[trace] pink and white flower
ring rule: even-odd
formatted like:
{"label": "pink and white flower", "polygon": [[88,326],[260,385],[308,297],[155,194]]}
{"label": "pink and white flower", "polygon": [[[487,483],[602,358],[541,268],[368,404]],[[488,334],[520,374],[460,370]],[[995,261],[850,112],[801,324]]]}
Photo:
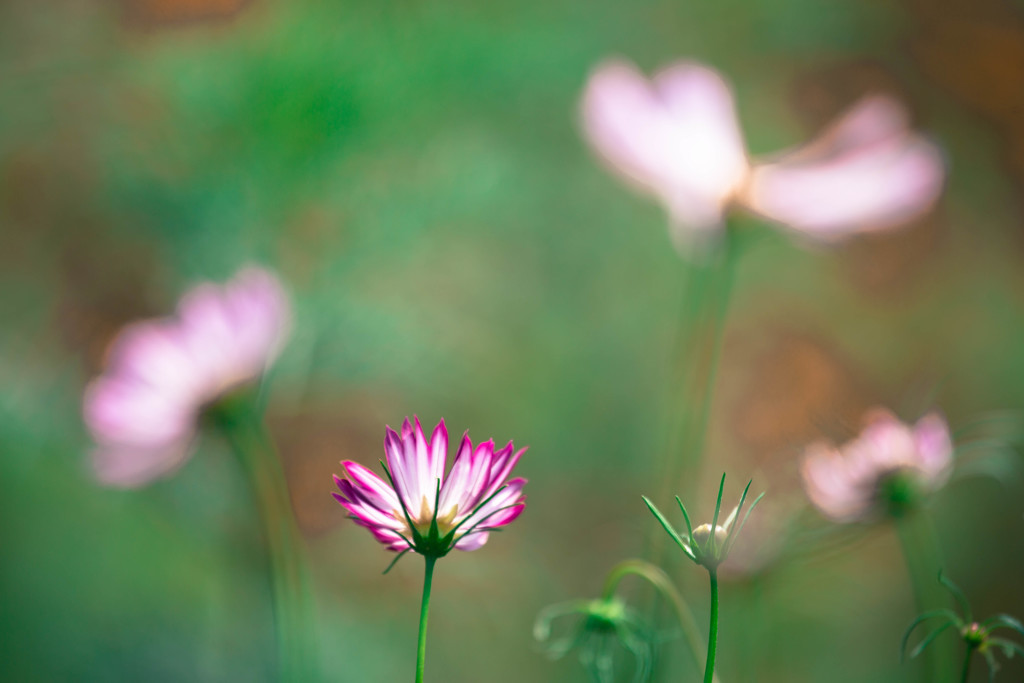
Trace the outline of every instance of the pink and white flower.
{"label": "pink and white flower", "polygon": [[582,98],[582,124],[587,140],[611,169],[640,190],[657,198],[669,212],[673,238],[682,250],[714,239],[721,232],[725,214],[731,207],[740,207],[817,240],[832,240],[857,233],[886,229],[909,221],[924,213],[936,199],[943,184],[944,164],[937,148],[923,137],[910,131],[903,106],[887,96],[872,96],[862,99],[817,139],[803,147],[759,161],[749,159],[735,112],[732,89],[719,73],[706,66],[688,61],[674,63],[648,79],[628,62],[613,59],[598,66],[590,76]]}
{"label": "pink and white flower", "polygon": [[413,424],[406,418],[399,433],[387,426],[384,444],[387,461],[385,466],[386,482],[362,465],[351,461],[342,461],[347,477],[334,477],[340,493],[331,493],[356,523],[369,529],[376,539],[392,551],[401,552],[412,550],[428,557],[442,557],[453,548],[465,551],[476,550],[486,543],[490,531],[511,523],[521,514],[526,504],[522,490],[527,481],[521,478],[507,479],[526,448],[515,451],[512,442],[497,451],[491,439],[474,447],[466,432],[463,437],[450,471],[445,475],[448,445],[448,435],[444,420],[440,421],[427,442],[418,419]]}
{"label": "pink and white flower", "polygon": [[106,371],[87,386],[84,401],[84,421],[97,445],[91,457],[99,481],[113,486],[136,487],[173,471],[190,456],[200,416],[206,407],[244,385],[257,380],[277,356],[287,336],[291,319],[289,301],[276,277],[266,270],[249,266],[223,286],[206,282],[194,288],[180,300],[175,317],[137,322],[124,329],[113,342]]}
{"label": "pink and white flower", "polygon": [[811,501],[824,515],[837,522],[851,522],[867,518],[874,513],[886,510],[898,513],[921,495],[939,489],[950,477],[953,448],[947,424],[938,413],[930,413],[911,426],[900,421],[887,411],[875,410],[868,414],[867,424],[859,436],[838,448],[828,443],[816,443],[808,447],[802,465],[802,474],[807,495]]}

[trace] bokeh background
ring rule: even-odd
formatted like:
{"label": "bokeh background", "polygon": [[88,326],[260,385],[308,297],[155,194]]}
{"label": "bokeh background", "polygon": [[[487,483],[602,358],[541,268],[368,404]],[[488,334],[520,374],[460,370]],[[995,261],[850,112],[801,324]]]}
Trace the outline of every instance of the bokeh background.
{"label": "bokeh background", "polygon": [[[241,471],[222,442],[209,437],[179,474],[136,492],[103,489],[90,476],[80,394],[119,326],[137,317],[167,314],[184,288],[255,261],[278,269],[293,294],[298,325],[273,377],[269,421],[282,455],[314,576],[324,679],[345,682],[409,680],[412,670],[422,566],[412,557],[382,577],[389,556],[328,496],[341,458],[373,462],[382,455],[383,427],[416,412],[424,422],[531,447],[518,470],[529,478],[527,514],[477,553],[458,553],[439,564],[431,616],[428,679],[460,682],[585,681],[574,658],[550,663],[530,635],[533,617],[547,603],[596,595],[610,565],[643,552],[653,522],[639,498],[660,488],[655,465],[665,432],[665,397],[686,267],[671,247],[660,208],[629,193],[594,162],[575,124],[578,94],[592,65],[608,55],[624,55],[649,70],[683,55],[713,63],[733,80],[750,147],[762,153],[800,142],[864,92],[893,92],[945,150],[952,172],[938,209],[902,232],[858,239],[836,249],[806,249],[750,221],[734,290],[696,509],[707,516],[721,471],[768,490],[725,582],[719,668],[723,681],[916,681],[919,664],[899,664],[898,641],[915,610],[895,535],[886,526],[860,530],[818,549],[778,558],[780,531],[795,519],[814,527],[797,482],[800,448],[811,439],[851,437],[863,409],[882,403],[909,419],[939,405],[965,447],[963,472],[932,503],[949,575],[963,587],[981,616],[1001,611],[1024,615],[1024,496],[1020,449],[1024,408],[1024,4],[1009,0],[519,0],[501,3],[274,0],[5,0],[0,7],[0,677],[12,681],[270,681],[276,676],[266,564],[257,515]],[[672,557],[668,566],[703,623],[708,593],[698,570]],[[696,671],[677,638],[662,647],[658,680],[690,680]],[[1022,680],[1020,659],[1005,666],[999,680]]]}

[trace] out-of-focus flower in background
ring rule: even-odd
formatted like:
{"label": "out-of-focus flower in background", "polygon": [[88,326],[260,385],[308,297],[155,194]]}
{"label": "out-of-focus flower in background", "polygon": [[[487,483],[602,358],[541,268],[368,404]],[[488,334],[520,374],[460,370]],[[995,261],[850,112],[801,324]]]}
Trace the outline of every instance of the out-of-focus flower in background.
{"label": "out-of-focus flower in background", "polygon": [[628,62],[613,59],[598,66],[589,78],[582,99],[582,118],[585,137],[612,170],[643,191],[656,197],[668,209],[674,241],[684,252],[715,239],[721,231],[727,210],[738,206],[817,240],[832,240],[857,233],[880,230],[906,223],[926,211],[938,196],[944,177],[944,163],[936,146],[909,129],[905,109],[895,101],[882,95],[864,98],[817,138],[803,147],[758,161],[748,159],[729,84],[715,70],[694,62],[675,62],[649,80]]}
{"label": "out-of-focus flower in background", "polygon": [[87,386],[83,405],[85,422],[96,444],[92,457],[96,473],[102,483],[126,487],[140,486],[175,469],[188,458],[200,417],[207,407],[260,377],[278,354],[288,334],[291,318],[290,303],[276,276],[261,268],[247,267],[224,285],[203,283],[184,295],[174,317],[134,323],[121,332],[113,343],[106,371]]}
{"label": "out-of-focus flower in background", "polygon": [[444,557],[453,548],[466,551],[476,550],[486,543],[490,531],[510,523],[521,514],[526,504],[522,490],[527,481],[522,478],[506,480],[526,449],[515,450],[511,441],[498,451],[492,439],[473,447],[467,432],[463,437],[450,472],[445,476],[449,435],[442,419],[436,427],[428,444],[417,417],[414,424],[405,419],[400,435],[388,426],[384,443],[387,460],[385,471],[391,484],[385,482],[367,468],[352,461],[342,461],[348,478],[334,476],[341,493],[331,493],[359,525],[365,527],[390,550],[401,553],[412,550],[430,558]]}
{"label": "out-of-focus flower in background", "polygon": [[[632,682],[648,681],[653,667],[658,633],[643,617],[632,610],[615,596],[592,600],[580,600],[550,605],[539,613],[533,628],[534,639],[541,644],[546,655],[553,659],[561,658],[577,649],[580,662],[592,680],[598,683],[611,683],[616,680],[626,680],[615,676],[628,670],[627,666],[616,661],[620,650],[631,655],[634,660]],[[576,617],[575,622],[563,628],[560,635],[553,636],[553,621],[569,622],[571,617]]]}
{"label": "out-of-focus flower in background", "polygon": [[868,414],[865,427],[855,439],[839,447],[823,442],[813,444],[807,448],[802,470],[806,492],[812,503],[827,517],[838,522],[851,522],[866,519],[880,512],[899,516],[919,503],[922,496],[941,487],[950,477],[953,448],[947,424],[938,413],[930,413],[911,426],[900,421],[887,411],[876,409]]}

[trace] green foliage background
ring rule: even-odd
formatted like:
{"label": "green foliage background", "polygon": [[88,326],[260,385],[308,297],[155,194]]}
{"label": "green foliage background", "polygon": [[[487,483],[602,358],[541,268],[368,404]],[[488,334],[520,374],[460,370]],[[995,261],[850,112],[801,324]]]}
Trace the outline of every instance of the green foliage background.
{"label": "green foliage background", "polygon": [[[138,316],[167,314],[179,293],[197,280],[226,278],[247,261],[275,267],[290,287],[298,313],[295,334],[272,377],[270,423],[285,459],[316,582],[322,668],[332,681],[407,680],[412,670],[421,567],[417,557],[380,576],[390,557],[330,500],[331,475],[342,457],[372,463],[382,455],[383,427],[414,413],[431,425],[444,416],[451,432],[531,446],[519,470],[529,478],[527,514],[479,551],[442,560],[436,576],[427,677],[437,681],[583,681],[576,661],[548,662],[530,637],[531,620],[546,603],[597,594],[605,571],[618,560],[641,553],[654,523],[639,500],[659,487],[654,464],[664,439],[666,383],[686,267],[671,248],[659,207],[631,194],[597,165],[577,133],[576,100],[590,68],[609,55],[625,55],[648,70],[684,55],[710,62],[730,75],[752,150],[765,153],[804,140],[822,120],[820,97],[837,112],[872,73],[912,103],[918,120],[946,149],[952,174],[937,213],[904,236],[880,237],[831,251],[808,249],[747,220],[697,509],[707,516],[720,471],[770,491],[758,514],[781,521],[803,504],[795,476],[801,446],[813,437],[846,438],[861,408],[886,404],[910,419],[935,403],[961,433],[980,434],[987,476],[955,480],[933,503],[950,575],[971,595],[977,613],[1023,613],[1024,501],[1018,445],[1024,397],[1024,281],[1020,195],[1006,130],[924,67],[913,45],[932,17],[915,2],[782,0],[413,2],[258,0],[211,21],[201,8],[230,2],[9,2],[0,10],[0,674],[11,681],[272,681],[274,669],[268,586],[258,521],[242,475],[222,442],[207,437],[180,474],[136,492],[107,491],[91,481],[80,396],[117,327]],[[915,612],[894,536],[881,527],[843,545],[726,578],[719,662],[723,681],[912,681],[918,664],[899,665],[896,644]],[[670,568],[702,622],[708,605],[702,577],[675,557]],[[678,638],[663,646],[658,681],[697,676]],[[752,525],[742,542],[772,546],[772,527]],[[797,426],[770,438],[757,435],[788,420]],[[1018,661],[1005,667],[1002,680],[1020,680]]]}

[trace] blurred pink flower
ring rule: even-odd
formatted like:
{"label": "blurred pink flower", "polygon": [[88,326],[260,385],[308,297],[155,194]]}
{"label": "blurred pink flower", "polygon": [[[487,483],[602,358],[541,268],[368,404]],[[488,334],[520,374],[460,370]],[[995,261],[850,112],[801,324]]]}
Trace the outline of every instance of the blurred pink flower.
{"label": "blurred pink flower", "polygon": [[934,144],[909,130],[903,106],[886,96],[864,97],[817,139],[804,147],[756,162],[748,158],[735,110],[731,88],[718,72],[694,62],[676,62],[648,79],[628,62],[613,59],[598,66],[588,80],[582,99],[582,121],[586,138],[612,170],[643,191],[658,198],[669,213],[673,238],[682,250],[717,237],[728,209],[736,205],[817,240],[830,240],[861,232],[886,229],[911,220],[929,209],[941,190],[944,174],[943,160]]}
{"label": "blurred pink flower", "polygon": [[340,492],[331,494],[350,514],[356,523],[367,528],[387,549],[398,552],[413,550],[428,557],[441,557],[454,548],[465,551],[476,550],[486,543],[489,531],[510,523],[520,515],[526,505],[522,490],[527,480],[520,478],[506,480],[526,449],[514,451],[512,441],[496,452],[493,440],[481,443],[474,449],[467,432],[463,437],[450,472],[445,476],[449,434],[442,419],[436,427],[428,444],[417,418],[414,425],[406,419],[399,434],[388,426],[384,444],[387,461],[385,471],[390,483],[385,482],[368,469],[352,461],[342,461],[348,478],[334,477]]}
{"label": "blurred pink flower", "polygon": [[114,341],[106,371],[87,386],[84,401],[84,420],[97,445],[93,452],[93,462],[99,481],[113,486],[137,487],[176,469],[191,454],[193,438],[203,409],[230,392],[259,378],[277,355],[289,331],[291,307],[279,282],[270,272],[252,267],[244,269],[223,286],[207,283],[195,287],[180,300],[176,316],[134,323],[123,330]]}
{"label": "blurred pink flower", "polygon": [[801,468],[807,494],[813,504],[826,516],[837,522],[850,522],[866,518],[879,511],[879,506],[888,506],[889,511],[898,513],[920,495],[936,490],[948,480],[951,468],[953,447],[946,422],[936,413],[927,414],[912,426],[905,424],[886,411],[877,410],[869,413],[866,426],[858,437],[838,448],[828,443],[816,443],[807,448]]}

